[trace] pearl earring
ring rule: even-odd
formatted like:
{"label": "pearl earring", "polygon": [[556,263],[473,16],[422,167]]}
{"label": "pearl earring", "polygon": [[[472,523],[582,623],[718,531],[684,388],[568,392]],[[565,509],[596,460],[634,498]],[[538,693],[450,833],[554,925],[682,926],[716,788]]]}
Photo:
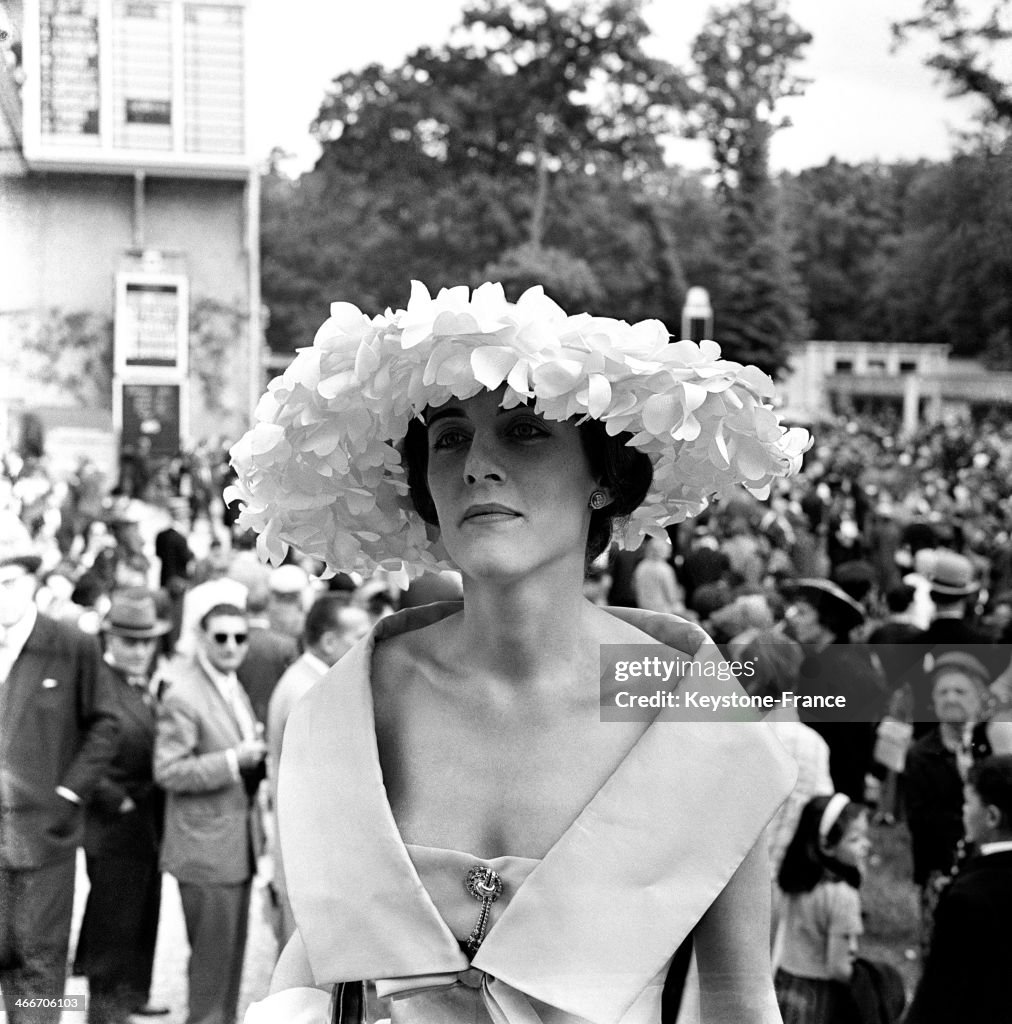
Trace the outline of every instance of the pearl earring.
{"label": "pearl earring", "polygon": [[594,510],[599,510],[605,506],[608,502],[608,498],[604,491],[596,490],[591,495],[588,504],[589,507]]}

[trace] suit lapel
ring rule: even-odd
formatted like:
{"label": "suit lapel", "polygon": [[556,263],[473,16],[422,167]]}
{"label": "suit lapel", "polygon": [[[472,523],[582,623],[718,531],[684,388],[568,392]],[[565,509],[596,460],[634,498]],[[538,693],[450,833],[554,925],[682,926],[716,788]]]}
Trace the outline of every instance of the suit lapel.
{"label": "suit lapel", "polygon": [[0,684],[0,712],[5,727],[0,730],[0,738],[13,736],[19,722],[27,707],[45,679],[58,677],[49,669],[54,657],[55,625],[40,614],[5,683]]}
{"label": "suit lapel", "polygon": [[114,668],[112,672],[117,676],[115,683],[118,707],[123,715],[133,719],[146,735],[154,736],[155,730],[155,714],[153,706],[146,700],[144,694],[122,677]]}

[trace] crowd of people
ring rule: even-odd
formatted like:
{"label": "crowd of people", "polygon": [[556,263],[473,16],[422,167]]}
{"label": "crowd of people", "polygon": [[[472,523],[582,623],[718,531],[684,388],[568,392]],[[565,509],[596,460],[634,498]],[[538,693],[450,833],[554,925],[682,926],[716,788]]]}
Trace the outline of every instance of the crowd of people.
{"label": "crowd of people", "polygon": [[[911,1023],[1008,1020],[1002,966],[1008,962],[1012,840],[1012,426],[971,431],[945,424],[900,441],[887,424],[852,418],[821,431],[801,476],[777,484],[768,504],[742,493],[628,552],[611,546],[589,563],[583,593],[593,604],[671,613],[701,624],[727,658],[755,666],[745,691],[774,701],[768,720],[799,768],[798,782],[766,830],[775,911],[771,940],[779,1004],[787,1024],[901,1019]],[[293,707],[361,637],[392,612],[462,597],[459,575],[429,573],[404,590],[385,573],[321,577],[322,563],[293,553],[279,568],[268,568],[198,470],[153,474],[170,493],[137,479],[111,492],[86,460],[73,480],[37,485],[45,466],[7,468],[0,559],[0,985],[11,1022],[56,1021],[59,1009],[19,1009],[19,998],[62,993],[68,949],[76,848],[84,848],[90,890],[73,967],[90,981],[90,1023],[110,1024],[167,1010],[149,1003],[163,870],[177,878],[190,947],[188,1024],[233,1024],[237,1009],[252,880],[268,848],[279,951],[296,930],[273,820],[282,736]],[[923,971],[916,993],[897,991],[895,971],[859,956],[861,879],[867,875],[870,822],[908,829],[921,908]],[[785,703],[785,693],[848,699],[846,716]]]}

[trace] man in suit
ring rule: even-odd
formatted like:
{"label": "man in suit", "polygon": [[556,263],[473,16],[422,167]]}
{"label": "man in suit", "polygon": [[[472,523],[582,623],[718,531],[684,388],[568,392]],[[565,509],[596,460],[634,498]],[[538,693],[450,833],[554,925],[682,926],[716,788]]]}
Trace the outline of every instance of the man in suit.
{"label": "man in suit", "polygon": [[935,607],[931,622],[921,635],[908,640],[922,655],[922,667],[912,677],[914,736],[918,738],[930,731],[937,720],[932,709],[932,690],[931,671],[935,659],[947,652],[962,651],[975,657],[985,665],[991,678],[997,676],[1008,660],[1007,650],[1003,661],[1001,648],[993,644],[990,636],[971,622],[968,616],[971,604],[980,590],[981,583],[976,577],[973,563],[963,555],[946,549],[937,549],[928,572],[931,599]]}
{"label": "man in suit", "polygon": [[255,792],[264,775],[265,745],[248,699],[235,674],[247,652],[249,630],[245,613],[235,606],[220,603],[200,618],[194,660],[176,670],[159,707],[154,762],[155,781],[167,791],[161,867],[177,878],[191,954],[188,968],[189,1004],[187,1024],[234,1024],[245,950],[251,882],[262,845],[262,832]]}
{"label": "man in suit", "polygon": [[0,514],[0,986],[10,1024],[54,1024],[61,1017],[59,1008],[18,1008],[17,999],[60,997],[64,990],[75,877],[75,851],[83,834],[83,804],[89,799],[114,754],[118,725],[100,671],[100,654],[94,638],[39,613],[34,603],[35,574],[41,562],[22,523],[11,513]]}
{"label": "man in suit", "polygon": [[250,589],[246,603],[246,607],[250,629],[249,634],[248,654],[237,670],[238,679],[249,697],[258,722],[266,722],[269,702],[274,689],[284,672],[299,657],[299,648],[296,639],[274,627],[269,617],[272,598],[267,590],[261,587]]}
{"label": "man in suit", "polygon": [[164,808],[163,794],[153,781],[152,764],[156,726],[154,697],[150,689],[150,674],[159,639],[171,629],[171,622],[157,618],[155,595],[145,588],[113,593],[109,612],[102,624],[105,643],[103,670],[110,682],[120,729],[115,757],[93,794],[87,808],[84,844],[90,888],[77,947],[75,973],[89,977],[89,1024],[117,1024],[132,1013],[150,1017],[168,1013],[168,1008],[149,1004],[159,915],[162,877],[158,865]]}
{"label": "man in suit", "polygon": [[[270,699],[267,727],[268,751],[268,774],[271,788],[272,806],[276,808],[277,773],[285,724],[294,706],[323,676],[370,628],[370,618],[363,609],[348,605],[342,593],[327,593],[316,599],[307,616],[303,636],[305,651],[283,674]],[[275,926],[279,949],[283,949],[294,930],[294,921],[287,893],[279,848],[274,843],[273,856],[273,891],[277,906]]]}
{"label": "man in suit", "polygon": [[937,908],[931,946],[920,981],[905,1022],[909,1024],[949,1024],[958,1020],[979,1024],[1008,1024],[1010,1000],[1007,974],[1012,958],[1012,811],[1012,755],[989,756],[971,768],[964,791],[963,819],[967,839],[978,845],[978,850],[943,894]]}

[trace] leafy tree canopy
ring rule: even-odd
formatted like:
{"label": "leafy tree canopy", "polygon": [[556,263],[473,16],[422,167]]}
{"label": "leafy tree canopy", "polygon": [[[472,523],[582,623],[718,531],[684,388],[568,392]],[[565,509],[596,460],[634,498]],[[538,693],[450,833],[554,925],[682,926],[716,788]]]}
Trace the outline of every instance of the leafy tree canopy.
{"label": "leafy tree canopy", "polygon": [[892,24],[895,42],[899,46],[914,36],[930,39],[932,50],[925,63],[940,72],[949,82],[955,95],[970,95],[980,97],[985,103],[984,121],[999,125],[1007,132],[1012,126],[1012,79],[1009,72],[1009,59],[1012,54],[1012,0],[974,0],[968,3],[957,0],[922,0],[920,14]]}

